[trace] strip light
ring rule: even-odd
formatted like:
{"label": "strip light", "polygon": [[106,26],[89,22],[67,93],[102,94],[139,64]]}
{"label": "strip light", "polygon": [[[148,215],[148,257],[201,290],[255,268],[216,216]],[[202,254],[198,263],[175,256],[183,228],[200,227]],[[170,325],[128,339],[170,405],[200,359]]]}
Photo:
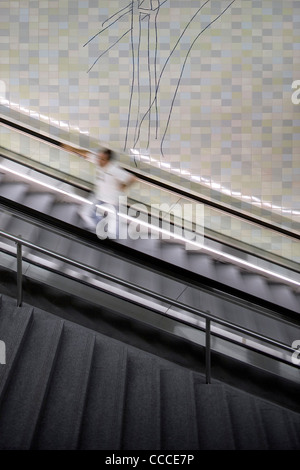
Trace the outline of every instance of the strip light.
{"label": "strip light", "polygon": [[[246,261],[233,256],[203,245],[194,241],[190,240],[161,228],[152,225],[143,221],[137,220],[136,218],[117,212],[120,217],[156,231],[162,234],[167,235],[179,241],[186,243],[204,251],[212,253],[232,263],[247,267],[266,275],[270,275],[282,281],[290,283],[300,287],[300,283],[294,280],[273,272],[264,268],[255,265]],[[51,185],[42,182],[37,179],[8,168],[0,164],[0,169],[42,186],[70,197],[84,203],[91,205],[93,204],[93,202],[80,196],[72,194],[68,192]],[[98,204],[96,207],[101,208]],[[105,210],[110,210],[105,208]]]}
{"label": "strip light", "polygon": [[212,253],[231,262],[239,264],[255,270],[260,272],[266,275],[270,275],[279,279],[293,284],[300,287],[300,283],[294,280],[273,272],[264,268],[255,265],[246,261],[233,256],[203,245],[191,240],[188,240],[180,236],[161,228],[154,226],[143,221],[138,220],[133,217],[126,215],[122,213],[118,213],[119,216],[127,219],[158,232],[162,234],[168,235],[177,240],[182,241],[204,251]]}
{"label": "strip light", "polygon": [[[89,136],[90,135],[89,131],[85,131],[81,130],[78,126],[73,126],[63,121],[59,121],[43,114],[40,114],[36,112],[19,105],[0,96],[0,103],[11,108],[15,108],[20,110],[26,114],[38,116],[45,122],[49,122],[59,127],[66,128],[77,131],[81,134]],[[273,205],[270,203],[257,199],[257,202],[252,202],[253,205],[260,206],[264,206],[269,207],[280,212],[298,216],[300,215],[300,211],[296,210],[286,209],[282,207]],[[140,151],[136,149],[130,149],[131,154],[152,162],[159,163],[158,160],[153,159],[149,156],[141,155]],[[222,193],[240,197],[243,198],[248,199],[248,197],[236,192],[231,191],[225,188],[221,185],[219,185],[218,188]],[[185,175],[189,175],[191,179],[194,179],[195,181],[199,181],[197,176],[183,170],[172,168],[171,165],[169,167],[171,171]],[[205,185],[213,187],[214,184],[220,184],[218,183],[210,182],[202,178],[201,180],[205,181]]]}
{"label": "strip light", "polygon": [[171,172],[174,172],[185,176],[189,176],[191,180],[199,182],[203,181],[205,185],[218,190],[225,194],[247,200],[251,201],[251,204],[261,206],[265,206],[274,210],[289,214],[298,216],[300,213],[299,211],[290,209],[286,209],[280,206],[275,205],[269,202],[265,202],[259,199],[252,196],[242,194],[242,193],[237,191],[233,191],[223,186],[219,183],[212,181],[209,179],[192,174],[190,171],[176,168],[173,168],[170,163],[165,162],[161,162],[151,157],[142,155],[137,149],[130,149],[131,154],[139,157],[140,159],[147,160],[152,163],[155,162],[161,167],[170,169]]}
{"label": "strip light", "polygon": [[87,199],[77,195],[73,194],[43,182],[39,181],[39,180],[28,175],[25,175],[4,166],[0,164],[0,169],[15,175],[32,182],[52,190],[68,196],[73,198],[79,201],[90,204],[94,204],[92,202]]}

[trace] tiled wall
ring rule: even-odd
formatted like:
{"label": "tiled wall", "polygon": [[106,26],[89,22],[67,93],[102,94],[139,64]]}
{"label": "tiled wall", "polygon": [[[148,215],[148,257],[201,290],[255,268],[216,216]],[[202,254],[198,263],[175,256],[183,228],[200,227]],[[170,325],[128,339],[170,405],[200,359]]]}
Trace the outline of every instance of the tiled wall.
{"label": "tiled wall", "polygon": [[171,170],[239,197],[253,198],[276,211],[287,210],[283,214],[296,219],[299,215],[300,105],[292,104],[292,82],[300,77],[300,2],[288,0],[177,0],[118,0],[2,1],[0,5],[1,80],[6,84],[5,104],[25,114],[30,110],[37,118],[63,128],[71,133],[74,142],[80,132],[102,142],[109,142],[114,149],[129,152],[132,148],[150,155]]}

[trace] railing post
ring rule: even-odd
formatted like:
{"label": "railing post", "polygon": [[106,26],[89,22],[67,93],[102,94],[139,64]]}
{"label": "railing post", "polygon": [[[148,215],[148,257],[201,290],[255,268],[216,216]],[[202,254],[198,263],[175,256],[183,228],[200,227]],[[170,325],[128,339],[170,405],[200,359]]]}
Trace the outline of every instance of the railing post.
{"label": "railing post", "polygon": [[206,383],[209,384],[211,383],[211,337],[210,333],[211,327],[211,320],[208,318],[206,318]]}
{"label": "railing post", "polygon": [[21,242],[17,242],[17,291],[17,306],[21,308],[22,302],[22,295],[23,297],[22,288],[22,244]]}

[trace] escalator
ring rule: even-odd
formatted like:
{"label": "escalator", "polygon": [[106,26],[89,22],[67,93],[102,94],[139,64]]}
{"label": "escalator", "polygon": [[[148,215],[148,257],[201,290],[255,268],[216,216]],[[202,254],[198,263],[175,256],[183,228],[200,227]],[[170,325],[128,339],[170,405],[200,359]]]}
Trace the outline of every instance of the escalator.
{"label": "escalator", "polygon": [[[86,203],[89,193],[88,189],[43,173],[19,163],[17,154],[14,161],[3,151],[0,166],[0,230],[59,254],[107,274],[106,278],[44,255],[40,255],[29,248],[24,249],[24,259],[86,285],[106,290],[116,296],[125,297],[133,302],[140,297],[148,309],[157,308],[167,316],[171,312],[180,315],[180,309],[169,304],[166,299],[173,299],[190,310],[195,309],[210,313],[217,318],[291,346],[294,340],[299,339],[300,287],[298,264],[296,257],[285,262],[274,255],[270,261],[262,256],[261,250],[241,250],[224,238],[214,237],[213,230],[206,230],[204,248],[190,249],[180,240],[151,239],[101,240],[93,233],[86,231],[78,212],[79,207]],[[271,231],[289,239],[299,248],[299,233],[274,227]],[[15,243],[1,236],[0,249],[8,255],[15,253]],[[131,289],[132,284],[140,289],[138,295]],[[150,298],[149,292],[155,293],[155,304]],[[182,334],[189,338],[190,330],[185,330]],[[241,338],[244,344],[250,343],[247,338]],[[164,329],[164,320],[160,320],[160,326]],[[125,282],[118,285],[116,278]],[[158,224],[163,221],[158,216]]]}

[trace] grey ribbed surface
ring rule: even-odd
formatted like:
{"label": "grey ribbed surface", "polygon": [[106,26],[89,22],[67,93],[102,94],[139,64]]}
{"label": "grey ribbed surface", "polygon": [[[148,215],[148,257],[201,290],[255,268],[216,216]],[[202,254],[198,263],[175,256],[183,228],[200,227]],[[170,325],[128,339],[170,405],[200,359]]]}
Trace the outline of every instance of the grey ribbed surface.
{"label": "grey ribbed surface", "polygon": [[160,399],[160,377],[159,373],[160,367],[159,362],[155,357],[147,356],[136,351],[129,351],[128,358],[126,388],[126,398],[123,417],[123,435],[121,447],[125,449],[133,449],[133,444],[139,449],[160,449],[160,435],[161,427],[160,418],[161,414]]}
{"label": "grey ribbed surface", "polygon": [[192,450],[198,448],[197,437],[197,432],[195,402],[195,398],[191,376],[191,372],[183,369],[163,369],[161,372],[161,423],[162,449],[173,450]]}
{"label": "grey ribbed surface", "polygon": [[40,417],[40,422],[36,434],[34,448],[51,449],[76,449],[79,437],[81,427],[81,423],[89,380],[90,370],[92,366],[92,362],[94,343],[94,335],[83,330],[65,321],[62,338],[58,356],[53,373],[51,384],[48,391],[47,401]]}
{"label": "grey ribbed surface", "polygon": [[268,428],[268,436],[269,448],[273,450],[279,449],[286,450],[299,450],[299,440],[300,428],[299,419],[290,413],[271,407],[265,404],[266,405],[261,407],[261,415],[263,424]]}
{"label": "grey ribbed surface", "polygon": [[300,450],[300,418],[299,414],[285,410],[278,406],[269,404],[267,401],[258,399],[241,391],[234,390],[228,387],[226,390],[226,396],[230,413],[232,427],[236,445],[236,449],[247,450],[268,450],[272,449],[283,450],[287,449],[296,450]]}
{"label": "grey ribbed surface", "polygon": [[120,444],[124,407],[124,398],[126,378],[127,358],[127,349],[123,347],[122,343],[97,335],[96,339],[94,356],[93,361],[93,372],[91,376],[89,390],[87,395],[85,411],[83,419],[81,436],[79,448],[84,449],[120,449]]}
{"label": "grey ribbed surface", "polygon": [[[197,405],[196,411],[197,415],[197,425],[199,430],[198,437],[198,444],[201,449],[208,450],[230,450],[235,449],[235,443],[228,404],[225,393],[225,389],[224,385],[214,384],[209,385],[196,383],[195,388],[196,401]],[[218,421],[218,426],[215,425]]]}
{"label": "grey ribbed surface", "polygon": [[27,333],[31,325],[32,319],[32,313],[33,309],[29,307],[25,308],[17,308],[15,300],[12,300],[6,297],[4,298],[1,297],[0,324],[0,328],[1,340],[5,342],[6,350],[6,365],[0,365],[0,404],[3,398],[5,390],[13,373],[16,362]]}
{"label": "grey ribbed surface", "polygon": [[[151,354],[38,309],[31,310],[27,305],[17,309],[13,300],[3,295],[0,313],[0,336],[8,343],[8,365],[0,365],[0,381],[3,398],[0,404],[0,449],[84,449],[129,450],[262,449],[300,449],[300,414],[291,411],[219,382],[207,386],[202,375]],[[9,369],[11,373],[2,372]]]}
{"label": "grey ribbed surface", "polygon": [[21,349],[18,360],[2,401],[0,411],[0,448],[9,449],[28,449],[35,429],[51,377],[52,369],[60,337],[62,322],[61,320],[55,321],[50,317],[46,315],[40,315],[33,319],[30,330],[27,335]]}
{"label": "grey ribbed surface", "polygon": [[235,392],[231,392],[229,397],[228,391],[226,391],[231,420],[232,427],[235,443],[237,449],[257,450],[258,449],[263,450],[268,449],[268,445],[266,431],[263,426],[261,414],[259,413],[258,402],[251,396],[249,396]]}

